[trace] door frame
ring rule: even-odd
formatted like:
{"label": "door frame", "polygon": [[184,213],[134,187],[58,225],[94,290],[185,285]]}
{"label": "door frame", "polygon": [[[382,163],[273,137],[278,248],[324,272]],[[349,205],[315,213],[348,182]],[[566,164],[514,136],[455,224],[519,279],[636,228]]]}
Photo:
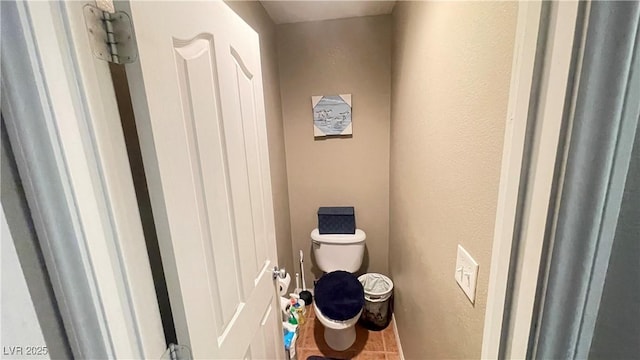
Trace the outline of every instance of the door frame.
{"label": "door frame", "polygon": [[579,65],[568,121],[569,127],[564,153],[559,166],[563,173],[563,181],[558,187],[556,207],[546,244],[547,250],[540,271],[534,321],[535,325],[528,354],[530,358],[567,358],[582,359],[590,356],[594,332],[601,317],[600,303],[608,276],[609,261],[617,236],[621,207],[627,188],[628,172],[633,163],[632,152],[638,148],[636,131],[640,117],[640,40],[640,4],[633,2],[592,2],[585,6]]}
{"label": "door frame", "polygon": [[542,13],[542,2],[526,2],[518,4],[518,14],[507,115],[504,139],[500,181],[490,268],[487,301],[484,324],[481,359],[494,359],[498,357],[502,336],[503,320],[507,296],[508,276],[517,218],[521,180],[526,155],[525,148],[527,133],[527,121],[530,105],[533,100],[532,90],[534,85],[535,66]]}
{"label": "door frame", "polygon": [[579,80],[576,74],[580,64],[584,23],[585,4],[574,2],[535,2],[519,3],[518,17],[499,191],[483,338],[481,359],[511,358],[527,358],[533,324],[539,273],[545,249],[545,241],[557,208],[556,199],[557,188],[561,183],[565,173],[557,166],[564,153],[564,144],[571,108],[567,108],[574,96],[575,84]]}
{"label": "door frame", "polygon": [[[2,108],[29,204],[74,356],[80,358],[129,357],[160,358],[165,348],[164,338],[121,128],[107,63],[83,55],[90,54],[88,40],[72,39],[75,24],[69,21],[69,9],[57,2],[1,2],[3,18],[12,13],[14,21],[3,21],[3,36],[3,46],[20,51],[3,51],[3,68],[13,71],[2,71]],[[563,106],[553,99],[564,99],[569,85],[567,81],[575,68],[571,53],[576,45],[573,35],[581,25],[578,3],[556,3],[520,2],[506,127],[482,351],[482,358],[495,358],[507,349],[511,357],[525,358],[533,309],[533,298],[524,294],[535,294],[547,216],[552,205],[550,195],[558,181],[555,169],[561,139]],[[548,80],[565,81],[554,87],[548,82],[546,94],[532,79],[546,70]],[[569,15],[571,22],[560,16],[544,21],[544,12]],[[87,93],[100,94],[102,103],[92,102]],[[536,122],[530,121],[533,107],[540,115]],[[81,80],[81,74],[90,77],[94,86]],[[542,199],[538,202],[526,204],[526,199]],[[528,189],[526,183],[541,184]],[[34,81],[24,81],[24,76],[31,76]],[[546,99],[542,107],[539,95]]]}
{"label": "door frame", "polygon": [[160,358],[166,349],[165,341],[121,126],[108,64],[93,57],[85,31],[82,7],[93,2],[17,2],[2,2],[3,49],[2,76],[2,111],[28,202],[72,351],[75,358]]}

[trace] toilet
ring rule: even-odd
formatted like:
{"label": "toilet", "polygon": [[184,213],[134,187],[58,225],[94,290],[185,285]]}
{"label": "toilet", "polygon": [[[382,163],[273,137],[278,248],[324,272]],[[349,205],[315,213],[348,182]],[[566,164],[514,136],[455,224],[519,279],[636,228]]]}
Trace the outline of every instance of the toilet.
{"label": "toilet", "polygon": [[324,338],[328,346],[337,351],[347,350],[355,341],[356,337],[355,325],[359,320],[364,304],[364,290],[354,273],[360,268],[364,254],[366,234],[361,229],[356,229],[355,234],[320,234],[317,228],[310,233],[316,265],[325,273],[316,283],[314,290],[314,308],[316,317],[324,327]]}

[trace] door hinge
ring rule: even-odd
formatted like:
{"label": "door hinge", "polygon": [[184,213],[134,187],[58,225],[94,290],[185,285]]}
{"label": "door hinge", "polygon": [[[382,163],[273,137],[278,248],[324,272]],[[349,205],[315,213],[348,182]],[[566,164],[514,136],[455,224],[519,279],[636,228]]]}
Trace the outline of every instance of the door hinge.
{"label": "door hinge", "polygon": [[171,343],[163,355],[162,354],[161,360],[193,360],[192,356],[191,351],[187,346],[175,344]]}
{"label": "door hinge", "polygon": [[93,55],[99,59],[118,64],[133,63],[137,58],[137,51],[133,34],[133,28],[130,16],[126,13],[122,11],[112,12],[104,11],[93,5],[88,4],[84,6],[83,11],[87,31],[91,45]]}

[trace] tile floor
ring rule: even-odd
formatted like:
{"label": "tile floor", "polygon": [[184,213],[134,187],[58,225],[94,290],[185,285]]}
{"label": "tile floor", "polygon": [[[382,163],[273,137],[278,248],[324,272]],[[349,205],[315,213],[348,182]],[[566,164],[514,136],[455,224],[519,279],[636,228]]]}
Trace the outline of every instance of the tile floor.
{"label": "tile floor", "polygon": [[301,327],[297,344],[297,360],[305,360],[312,355],[317,355],[339,359],[370,360],[399,360],[400,358],[392,322],[388,327],[381,331],[371,331],[357,324],[356,327],[356,341],[349,349],[339,352],[329,348],[324,339],[324,329],[322,325],[315,317],[313,311],[313,306],[307,307],[307,321]]}

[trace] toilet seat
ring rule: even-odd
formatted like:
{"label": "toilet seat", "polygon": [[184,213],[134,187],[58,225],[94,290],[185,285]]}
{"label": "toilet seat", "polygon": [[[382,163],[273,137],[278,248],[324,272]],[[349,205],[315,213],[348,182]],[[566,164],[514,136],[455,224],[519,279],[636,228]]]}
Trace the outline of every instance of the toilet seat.
{"label": "toilet seat", "polygon": [[361,312],[365,302],[364,297],[364,290],[362,285],[358,279],[352,274],[348,272],[339,270],[325,274],[318,280],[314,288],[315,296],[315,304],[320,311],[327,319],[339,322],[351,320]]}
{"label": "toilet seat", "polygon": [[334,330],[342,330],[347,329],[354,326],[358,321],[363,310],[361,309],[353,318],[346,320],[342,321],[338,320],[333,320],[325,316],[317,306],[314,302],[315,316],[324,326]]}

